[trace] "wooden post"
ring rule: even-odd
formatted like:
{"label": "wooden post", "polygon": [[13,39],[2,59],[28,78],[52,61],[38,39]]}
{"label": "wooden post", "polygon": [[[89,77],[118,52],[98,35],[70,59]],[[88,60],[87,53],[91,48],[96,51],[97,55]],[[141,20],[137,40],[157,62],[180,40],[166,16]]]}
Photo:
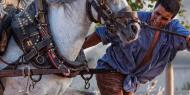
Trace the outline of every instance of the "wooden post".
{"label": "wooden post", "polygon": [[164,95],[174,95],[174,76],[173,67],[171,63],[169,63],[166,68],[166,87],[165,85],[166,89],[166,94]]}

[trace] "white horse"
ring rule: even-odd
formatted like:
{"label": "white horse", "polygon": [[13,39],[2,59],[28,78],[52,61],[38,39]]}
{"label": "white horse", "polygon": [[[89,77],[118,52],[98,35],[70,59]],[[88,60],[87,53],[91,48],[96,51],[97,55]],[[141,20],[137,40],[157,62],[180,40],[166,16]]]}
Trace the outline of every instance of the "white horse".
{"label": "white horse", "polygon": [[[85,40],[86,35],[89,28],[92,22],[88,19],[86,11],[86,0],[45,0],[48,2],[49,6],[49,19],[51,32],[55,42],[59,50],[61,55],[72,61],[74,61],[78,55],[81,48]],[[4,94],[5,95],[27,95],[25,94],[34,95],[63,95],[65,91],[68,87],[72,81],[72,78],[67,78],[55,75],[43,75],[41,81],[37,83],[31,91],[29,91],[29,85],[33,83],[32,82],[29,78],[19,77],[9,77],[3,78],[3,83],[5,87]],[[2,57],[5,61],[9,62],[13,62],[19,58],[23,53],[23,52],[18,46],[14,40],[15,39],[11,38],[6,54]],[[125,8],[130,12],[131,10],[126,0],[107,0],[106,4],[110,8],[112,12],[117,13],[121,10]],[[138,34],[139,27],[136,22],[135,24],[138,28],[135,32],[137,32],[135,36],[136,36],[134,40],[136,39]],[[3,68],[3,63],[0,63],[0,67]],[[20,70],[21,69],[26,66],[19,66]],[[121,34],[117,33],[119,37],[120,36],[124,36]],[[96,11],[93,10],[93,14],[96,14]],[[39,76],[34,76],[37,77]]]}

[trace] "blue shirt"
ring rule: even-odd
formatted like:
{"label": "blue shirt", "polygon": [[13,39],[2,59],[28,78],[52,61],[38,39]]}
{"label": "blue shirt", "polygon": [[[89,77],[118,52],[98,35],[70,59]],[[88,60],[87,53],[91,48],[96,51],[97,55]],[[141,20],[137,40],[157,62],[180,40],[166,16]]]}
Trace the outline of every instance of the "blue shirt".
{"label": "blue shirt", "polygon": [[[185,38],[173,35],[168,34],[161,32],[160,34],[160,38],[153,52],[153,54],[152,58],[147,65],[144,66],[133,73],[131,73],[142,60],[148,49],[151,42],[153,38],[153,34],[155,30],[152,30],[146,27],[141,27],[141,32],[140,30],[139,38],[135,41],[126,45],[127,46],[123,46],[121,41],[119,40],[118,36],[112,34],[105,29],[107,28],[103,26],[101,27],[96,28],[96,32],[101,39],[104,45],[105,44],[111,43],[111,45],[107,48],[106,52],[101,59],[98,60],[97,68],[114,69],[122,73],[122,74],[126,74],[126,77],[124,81],[124,90],[128,92],[135,92],[136,90],[136,84],[142,83],[146,83],[146,82],[151,80],[161,73],[164,70],[165,66],[173,60],[177,52],[178,51],[183,50],[188,48],[186,39]],[[175,32],[179,34],[187,36],[190,35],[190,33],[186,28],[182,26],[178,20],[174,19],[169,24],[165,26],[165,29],[167,29],[173,32]],[[138,16],[140,20],[148,23],[149,20],[151,16],[151,12],[138,12]]]}

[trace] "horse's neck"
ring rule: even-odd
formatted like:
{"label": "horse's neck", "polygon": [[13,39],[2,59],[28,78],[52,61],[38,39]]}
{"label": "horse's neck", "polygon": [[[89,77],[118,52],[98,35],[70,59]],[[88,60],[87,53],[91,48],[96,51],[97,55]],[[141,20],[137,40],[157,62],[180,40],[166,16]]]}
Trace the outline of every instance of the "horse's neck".
{"label": "horse's neck", "polygon": [[58,4],[50,4],[49,11],[49,18],[51,31],[55,42],[57,47],[58,47],[59,51],[62,55],[70,60],[75,60],[81,48],[88,30],[90,23],[87,18],[85,5],[86,1],[87,0],[77,0],[69,4],[66,3],[62,5]]}

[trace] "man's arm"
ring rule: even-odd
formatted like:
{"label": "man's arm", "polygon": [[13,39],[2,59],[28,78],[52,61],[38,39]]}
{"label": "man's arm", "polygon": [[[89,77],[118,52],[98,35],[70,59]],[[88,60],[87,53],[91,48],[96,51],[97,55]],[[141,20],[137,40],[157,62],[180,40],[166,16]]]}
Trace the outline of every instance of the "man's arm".
{"label": "man's arm", "polygon": [[185,38],[180,36],[175,36],[172,38],[174,38],[172,42],[173,42],[173,44],[174,48],[178,50],[182,50],[186,49],[190,50],[190,31],[182,25],[178,19],[175,19],[171,21],[170,24],[169,29],[172,29],[170,30],[180,35],[185,36]]}
{"label": "man's arm", "polygon": [[82,47],[84,49],[94,46],[101,42],[100,38],[99,37],[96,33],[97,32],[93,32],[92,34],[87,37],[86,38],[86,39]]}

